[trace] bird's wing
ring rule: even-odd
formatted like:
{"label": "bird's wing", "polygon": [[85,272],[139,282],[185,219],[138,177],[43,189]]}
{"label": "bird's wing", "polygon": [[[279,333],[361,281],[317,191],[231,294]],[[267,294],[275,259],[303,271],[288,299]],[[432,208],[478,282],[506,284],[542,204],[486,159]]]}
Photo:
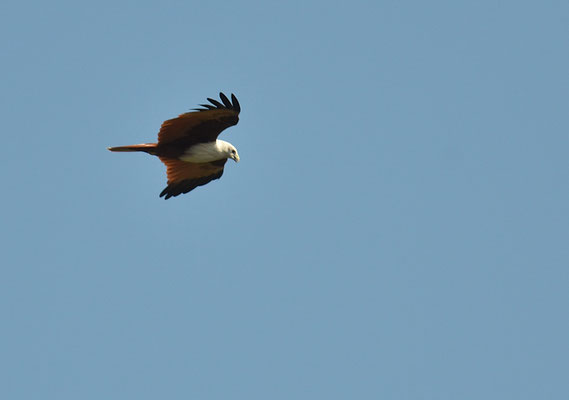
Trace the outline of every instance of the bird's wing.
{"label": "bird's wing", "polygon": [[197,143],[210,142],[215,141],[220,133],[225,129],[238,123],[238,117],[240,110],[240,105],[235,95],[231,94],[231,101],[222,93],[220,93],[221,102],[210,98],[206,99],[212,104],[201,104],[201,108],[194,109],[195,111],[182,114],[176,118],[164,121],[158,135],[158,145],[176,142],[182,145],[190,146]]}
{"label": "bird's wing", "polygon": [[161,161],[167,166],[167,180],[168,186],[160,193],[160,197],[168,198],[177,196],[184,193],[187,193],[195,188],[206,184],[213,180],[218,179],[222,176],[224,167],[227,159],[219,160],[207,163],[193,163],[182,161],[178,159],[160,157]]}

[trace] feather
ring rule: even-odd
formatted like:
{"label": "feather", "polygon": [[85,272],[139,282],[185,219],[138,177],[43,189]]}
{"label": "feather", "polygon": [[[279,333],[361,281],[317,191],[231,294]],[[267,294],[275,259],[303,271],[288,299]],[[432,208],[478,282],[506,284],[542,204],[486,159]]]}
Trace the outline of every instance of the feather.
{"label": "feather", "polygon": [[231,103],[224,93],[220,92],[220,94],[219,95],[224,104],[228,109],[232,109],[233,107],[232,103]]}
{"label": "feather", "polygon": [[233,109],[235,109],[238,113],[241,110],[240,105],[235,95],[232,92],[231,97],[231,98],[233,105]]}
{"label": "feather", "polygon": [[223,104],[222,104],[216,100],[211,98],[207,98],[207,100],[211,102],[213,104],[218,108],[222,108],[221,109],[225,108]]}

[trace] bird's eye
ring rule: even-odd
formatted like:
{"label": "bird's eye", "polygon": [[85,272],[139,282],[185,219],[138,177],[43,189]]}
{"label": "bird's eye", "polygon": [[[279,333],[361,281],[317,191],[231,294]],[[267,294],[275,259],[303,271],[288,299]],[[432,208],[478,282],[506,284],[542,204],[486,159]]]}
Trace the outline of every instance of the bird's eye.
{"label": "bird's eye", "polygon": [[237,152],[234,150],[232,150],[232,154],[235,154]]}

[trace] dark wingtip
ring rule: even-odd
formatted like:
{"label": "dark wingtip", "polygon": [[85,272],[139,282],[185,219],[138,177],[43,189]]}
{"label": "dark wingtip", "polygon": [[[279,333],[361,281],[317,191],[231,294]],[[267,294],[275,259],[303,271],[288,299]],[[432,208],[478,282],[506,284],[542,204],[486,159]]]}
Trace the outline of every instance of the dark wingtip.
{"label": "dark wingtip", "polygon": [[216,108],[225,108],[223,104],[222,104],[218,101],[216,100],[211,98],[207,98],[207,100],[216,106]]}
{"label": "dark wingtip", "polygon": [[242,111],[241,110],[240,105],[235,95],[232,92],[231,97],[231,99],[233,104],[233,108],[238,112]]}
{"label": "dark wingtip", "polygon": [[220,92],[219,94],[220,98],[223,102],[225,106],[229,109],[230,109],[234,106],[232,104],[224,93]]}
{"label": "dark wingtip", "polygon": [[204,108],[197,108],[191,109],[197,111],[206,111],[216,109],[228,109],[237,111],[239,113],[241,109],[240,105],[236,97],[232,92],[231,97],[231,102],[229,99],[223,92],[219,92],[219,96],[222,102],[216,100],[211,98],[206,99],[212,104],[200,104],[199,106]]}
{"label": "dark wingtip", "polygon": [[164,200],[168,200],[168,199],[177,195],[178,194],[174,194],[171,192],[169,192],[169,187],[167,187],[160,193],[159,197],[164,198]]}

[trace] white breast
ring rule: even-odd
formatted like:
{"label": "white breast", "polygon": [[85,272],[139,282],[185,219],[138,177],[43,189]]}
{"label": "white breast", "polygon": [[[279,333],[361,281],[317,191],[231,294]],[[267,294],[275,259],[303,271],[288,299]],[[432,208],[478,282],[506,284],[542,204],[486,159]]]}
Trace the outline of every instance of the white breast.
{"label": "white breast", "polygon": [[214,161],[222,159],[227,157],[226,153],[219,144],[217,140],[216,142],[200,143],[193,146],[188,149],[180,158],[182,160],[188,162],[201,163]]}

